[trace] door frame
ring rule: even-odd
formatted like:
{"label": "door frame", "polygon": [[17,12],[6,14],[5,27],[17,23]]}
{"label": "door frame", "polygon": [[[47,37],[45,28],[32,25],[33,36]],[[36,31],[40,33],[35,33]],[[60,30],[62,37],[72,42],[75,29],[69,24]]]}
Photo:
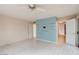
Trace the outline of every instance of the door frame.
{"label": "door frame", "polygon": [[[56,31],[57,37],[57,43],[59,43],[58,39],[59,41],[59,23],[64,23],[65,25],[65,22],[60,21],[62,22],[57,22],[57,27],[56,25],[57,31],[56,29],[57,33]],[[66,37],[65,30],[64,32],[64,38],[65,42],[62,43],[66,43]],[[65,29],[65,28],[64,27],[64,29]]]}

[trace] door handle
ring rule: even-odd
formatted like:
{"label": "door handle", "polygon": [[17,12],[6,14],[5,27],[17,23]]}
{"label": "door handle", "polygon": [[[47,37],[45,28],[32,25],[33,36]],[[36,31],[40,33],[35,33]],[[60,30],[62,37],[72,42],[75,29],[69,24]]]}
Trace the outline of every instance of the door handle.
{"label": "door handle", "polygon": [[79,34],[79,31],[76,33]]}

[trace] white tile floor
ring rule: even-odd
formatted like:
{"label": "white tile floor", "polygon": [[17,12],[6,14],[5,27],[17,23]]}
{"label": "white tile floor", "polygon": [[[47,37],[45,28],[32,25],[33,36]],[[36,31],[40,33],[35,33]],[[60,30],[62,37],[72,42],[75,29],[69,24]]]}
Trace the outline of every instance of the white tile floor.
{"label": "white tile floor", "polygon": [[73,55],[74,54],[79,54],[79,49],[76,47],[75,47],[68,45],[63,44],[62,46],[57,46],[56,44],[52,43],[52,44],[40,41],[27,40],[23,40],[25,41],[17,42],[13,44],[2,46],[0,48],[0,54],[3,55],[42,55],[40,54],[45,55],[52,55],[56,54],[54,55],[58,54],[56,55],[65,54],[69,54],[67,55],[71,54]]}

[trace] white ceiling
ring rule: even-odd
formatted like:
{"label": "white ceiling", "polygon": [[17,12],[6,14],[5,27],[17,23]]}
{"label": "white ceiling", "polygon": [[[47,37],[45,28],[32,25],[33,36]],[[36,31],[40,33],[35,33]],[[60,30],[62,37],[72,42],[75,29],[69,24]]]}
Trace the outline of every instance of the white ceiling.
{"label": "white ceiling", "polygon": [[20,4],[22,5],[14,4],[15,5],[11,4],[13,5],[9,4],[3,4],[5,5],[0,5],[0,14],[9,16],[14,17],[20,19],[32,21],[35,21],[37,19],[49,17],[53,16],[60,17],[69,15],[74,14],[79,12],[79,5],[77,4],[71,4],[73,5],[69,4],[70,5],[63,4],[65,5],[61,4],[43,4],[37,5],[37,8],[41,8],[45,10],[46,11],[33,10],[33,11],[28,8],[28,5],[24,5]]}

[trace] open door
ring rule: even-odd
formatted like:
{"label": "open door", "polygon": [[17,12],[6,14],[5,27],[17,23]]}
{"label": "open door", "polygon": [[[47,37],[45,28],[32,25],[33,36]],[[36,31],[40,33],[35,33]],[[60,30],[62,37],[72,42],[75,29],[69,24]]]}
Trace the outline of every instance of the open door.
{"label": "open door", "polygon": [[79,18],[78,16],[77,23],[77,38],[76,42],[78,49],[79,47]]}
{"label": "open door", "polygon": [[74,18],[75,19],[67,20],[66,23],[66,43],[71,45],[76,46],[76,42],[77,38],[76,39],[77,35],[76,37],[77,32],[76,29],[77,31],[76,24],[76,19]]}

